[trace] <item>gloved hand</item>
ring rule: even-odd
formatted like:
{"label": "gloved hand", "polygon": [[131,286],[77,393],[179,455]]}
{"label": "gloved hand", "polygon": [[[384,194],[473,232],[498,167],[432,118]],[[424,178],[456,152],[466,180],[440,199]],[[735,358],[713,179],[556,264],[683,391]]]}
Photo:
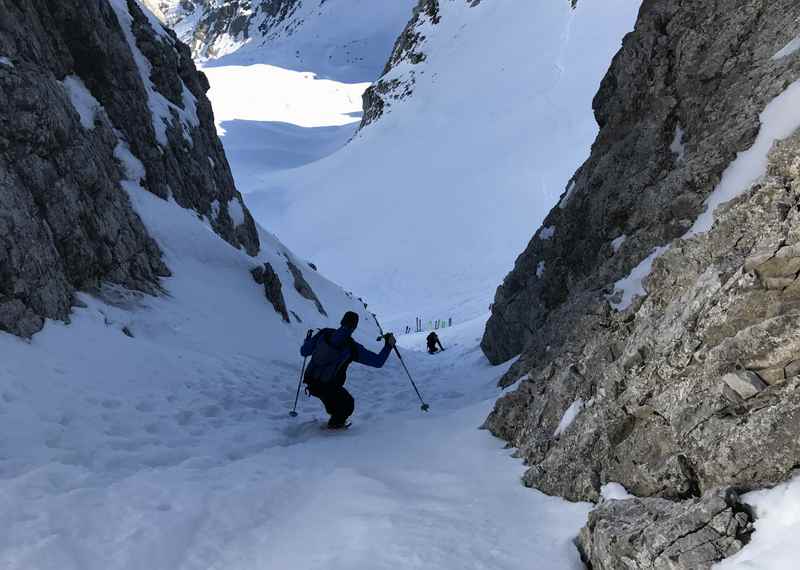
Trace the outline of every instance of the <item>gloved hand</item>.
{"label": "gloved hand", "polygon": [[309,329],[306,336],[306,340],[308,340],[312,338],[313,334],[313,330],[311,329]]}
{"label": "gloved hand", "polygon": [[385,344],[391,348],[395,347],[397,342],[396,339],[392,333],[387,333],[384,337]]}

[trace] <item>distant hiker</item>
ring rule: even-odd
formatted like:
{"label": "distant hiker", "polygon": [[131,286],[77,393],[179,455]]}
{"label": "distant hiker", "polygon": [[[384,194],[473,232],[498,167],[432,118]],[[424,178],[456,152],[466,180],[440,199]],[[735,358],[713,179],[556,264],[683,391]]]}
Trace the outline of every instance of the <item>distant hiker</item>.
{"label": "distant hiker", "polygon": [[427,338],[427,343],[428,351],[431,355],[437,353],[441,348],[442,352],[444,349],[438,336],[435,332],[431,332]]}
{"label": "distant hiker", "polygon": [[321,400],[330,416],[328,427],[332,429],[341,429],[347,427],[347,420],[354,412],[354,399],[344,387],[348,366],[353,362],[376,368],[383,367],[397,341],[391,333],[385,336],[385,345],[379,354],[373,353],[355,341],[351,336],[358,326],[359,316],[354,312],[348,312],[342,317],[340,329],[323,329],[314,336],[310,330],[301,349],[301,356],[312,356],[303,380],[307,384],[309,394]]}

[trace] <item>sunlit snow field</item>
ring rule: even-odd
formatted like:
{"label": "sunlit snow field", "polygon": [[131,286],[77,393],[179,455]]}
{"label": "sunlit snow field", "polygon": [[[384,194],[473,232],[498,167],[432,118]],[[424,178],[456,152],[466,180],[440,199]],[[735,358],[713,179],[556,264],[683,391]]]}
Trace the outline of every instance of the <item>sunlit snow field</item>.
{"label": "sunlit snow field", "polygon": [[[440,3],[441,20],[436,29],[421,28],[426,61],[416,66],[403,64],[390,76],[408,80],[414,73],[413,96],[393,103],[389,112],[342,147],[356,133],[361,105],[356,93],[381,73],[395,39],[411,12],[362,15],[363,2],[325,3],[311,31],[269,44],[269,50],[253,40],[232,54],[204,64],[212,85],[211,93],[239,187],[254,215],[290,246],[314,261],[330,278],[362,294],[393,326],[413,325],[415,317],[469,319],[485,313],[497,287],[587,154],[597,132],[591,102],[612,58],[634,23],[640,0],[612,0],[608,2],[582,2],[572,11],[568,2],[506,4],[484,2],[470,9],[462,2]],[[342,19],[347,27],[368,16],[379,23],[352,30],[352,38],[363,38],[366,29],[387,30],[359,41],[345,42],[336,24]],[[346,113],[352,113],[352,123],[337,127]],[[372,56],[363,62],[354,52]],[[286,68],[282,73],[263,64]]]}

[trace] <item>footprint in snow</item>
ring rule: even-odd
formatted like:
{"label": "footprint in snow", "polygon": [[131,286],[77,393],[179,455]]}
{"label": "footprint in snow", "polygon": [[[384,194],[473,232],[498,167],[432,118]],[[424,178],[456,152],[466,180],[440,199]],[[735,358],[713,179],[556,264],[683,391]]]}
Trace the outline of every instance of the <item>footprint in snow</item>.
{"label": "footprint in snow", "polygon": [[184,410],[176,414],[175,418],[179,425],[184,426],[190,423],[194,414],[192,411]]}
{"label": "footprint in snow", "polygon": [[154,411],[155,407],[154,403],[150,401],[142,401],[135,406],[136,410],[141,412],[145,412],[145,413]]}
{"label": "footprint in snow", "polygon": [[220,415],[221,409],[218,405],[209,405],[203,407],[200,411],[205,417],[214,418]]}

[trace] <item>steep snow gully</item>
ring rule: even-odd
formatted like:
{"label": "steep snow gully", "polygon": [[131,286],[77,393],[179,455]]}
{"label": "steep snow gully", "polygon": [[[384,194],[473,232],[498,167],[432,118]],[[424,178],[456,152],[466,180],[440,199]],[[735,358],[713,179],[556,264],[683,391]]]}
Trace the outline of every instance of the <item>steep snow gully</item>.
{"label": "steep snow gully", "polygon": [[[485,307],[485,293],[511,260],[497,258],[487,275],[469,272],[463,292],[440,287],[435,309],[458,310],[468,319],[438,333],[447,350],[433,356],[425,353],[425,332],[400,336],[399,347],[431,411],[425,415],[395,355],[381,371],[351,366],[348,385],[357,402],[351,430],[333,433],[319,429],[327,417],[319,402],[301,395],[298,418],[289,417],[302,361],[298,350],[304,327],[330,326],[345,310],[362,310],[358,340],[377,351],[376,331],[358,302],[315,272],[305,270],[332,319],[326,319],[287,286],[287,299],[301,314],[303,324],[281,322],[248,275],[255,263],[307,265],[261,229],[262,253],[255,261],[216,237],[205,219],[154,197],[130,181],[126,188],[137,212],[160,247],[174,276],[164,280],[168,295],[155,299],[108,287],[95,296],[82,294],[69,324],[50,322],[30,341],[0,333],[0,475],[0,568],[4,570],[234,570],[531,569],[584,569],[574,542],[593,505],[553,498],[519,484],[525,467],[500,440],[479,429],[498,396],[497,382],[514,362],[491,367],[479,346],[488,315],[473,316]],[[380,154],[392,143],[402,109],[337,159],[325,162],[355,134],[360,94],[377,72],[377,57],[357,68],[331,66],[312,73],[295,57],[294,42],[313,47],[317,31],[336,20],[332,1],[319,13],[327,19],[279,44],[269,60],[251,43],[206,66],[217,120],[240,190],[280,190],[269,197],[251,193],[249,200],[282,206],[276,212],[301,211],[306,197],[290,193],[372,153],[357,154],[370,136]],[[796,568],[791,547],[800,521],[780,506],[800,500],[800,481],[744,497],[760,515],[751,544],[718,568]],[[567,49],[584,24],[560,10],[555,53],[552,90],[539,98],[548,101],[575,83],[581,52]],[[596,130],[587,113],[562,135],[578,141],[575,152],[537,181],[528,169],[508,177],[538,184],[554,204],[566,171],[582,158]],[[353,180],[357,198],[381,165],[367,164],[334,181],[343,193]],[[396,173],[415,163],[417,135],[430,129],[432,112],[415,122]],[[401,312],[385,300],[403,286],[428,290],[436,259],[416,284],[388,278],[382,305]],[[481,118],[466,103],[457,118],[474,115],[469,132],[480,132],[507,119],[496,113]],[[333,251],[291,235],[324,259],[337,260],[351,238],[339,235]],[[364,41],[365,49],[389,52],[395,33],[382,23],[381,34]],[[447,67],[433,55],[430,62],[430,91]],[[558,429],[564,431],[588,402],[579,401],[564,415]],[[478,89],[488,96],[500,89],[504,68]],[[604,501],[629,497],[619,484],[608,484]],[[506,36],[496,49],[528,57]],[[353,20],[336,28],[345,36],[364,23]],[[521,226],[503,244],[516,243],[531,229]],[[451,74],[469,78],[467,57]],[[458,225],[443,224],[448,239],[458,240]],[[393,325],[404,323],[410,314],[387,314]],[[430,104],[421,100],[410,102],[406,115]],[[374,219],[364,227],[379,230],[386,220]],[[459,29],[453,29],[453,50],[461,47]],[[403,246],[416,255],[416,242],[406,239]],[[399,189],[406,178],[381,182]],[[402,239],[404,229],[397,225],[389,233]],[[321,160],[309,173],[297,169]],[[514,102],[527,105],[518,91]],[[443,138],[460,132],[443,129]]]}
{"label": "steep snow gully", "polygon": [[[424,335],[403,336],[402,349],[432,409],[424,416],[395,357],[383,371],[370,371],[353,366],[349,386],[358,400],[354,425],[348,432],[332,433],[319,429],[325,415],[318,402],[302,397],[298,419],[288,417],[301,360],[289,351],[282,358],[257,353],[257,343],[214,355],[198,353],[191,345],[176,348],[173,335],[160,335],[164,353],[177,350],[178,359],[154,352],[148,361],[108,363],[109,356],[132,340],[121,334],[108,341],[107,327],[96,316],[101,309],[109,320],[120,316],[90,300],[70,327],[51,325],[32,342],[39,351],[22,341],[3,338],[3,381],[0,413],[14,421],[14,433],[4,434],[0,470],[0,504],[5,522],[0,537],[0,567],[7,569],[254,569],[529,568],[532,556],[548,568],[582,568],[571,539],[585,522],[589,505],[571,504],[525,489],[518,483],[523,467],[488,433],[477,429],[496,398],[495,382],[506,367],[492,368],[477,348],[483,322],[479,320],[441,333],[448,351],[432,356],[422,353]],[[115,367],[132,370],[121,377],[94,378],[96,371]],[[148,343],[145,323],[139,322],[136,343]],[[96,352],[74,342],[75,337],[93,341]],[[31,391],[47,389],[50,397],[31,400]]]}

